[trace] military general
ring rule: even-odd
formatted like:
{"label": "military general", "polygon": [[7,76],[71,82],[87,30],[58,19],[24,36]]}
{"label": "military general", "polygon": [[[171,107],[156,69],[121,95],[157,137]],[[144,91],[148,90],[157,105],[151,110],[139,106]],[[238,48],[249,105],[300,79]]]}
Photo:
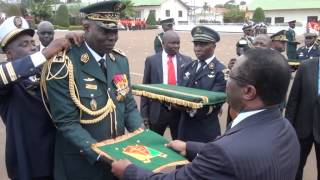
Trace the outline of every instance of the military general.
{"label": "military general", "polygon": [[103,160],[99,155],[91,149],[91,145],[102,140],[113,138],[124,134],[126,129],[131,132],[137,129],[141,126],[142,120],[130,90],[130,79],[128,58],[120,51],[113,48],[118,39],[118,23],[120,13],[125,7],[121,1],[114,0],[93,4],[83,8],[79,11],[85,14],[85,19],[83,19],[84,36],[85,42],[79,47],[74,46],[69,52],[56,58],[51,61],[51,67],[48,71],[47,82],[47,92],[53,120],[58,130],[56,138],[55,151],[55,179],[60,180],[110,180],[115,178],[110,171],[110,165]]}

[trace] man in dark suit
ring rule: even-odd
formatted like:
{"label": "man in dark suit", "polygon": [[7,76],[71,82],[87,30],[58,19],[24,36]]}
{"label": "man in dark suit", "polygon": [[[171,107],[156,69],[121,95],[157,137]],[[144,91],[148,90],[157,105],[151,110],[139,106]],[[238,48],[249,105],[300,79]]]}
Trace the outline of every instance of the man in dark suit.
{"label": "man in dark suit", "polygon": [[[144,75],[143,80],[143,84],[162,84],[179,85],[181,81],[182,73],[182,67],[187,63],[191,62],[191,58],[180,53],[179,52],[180,44],[180,40],[179,36],[176,32],[172,31],[166,31],[163,36],[163,43],[164,51],[163,51],[152,56],[147,57],[145,63]],[[150,129],[162,135],[163,135],[166,128],[169,124],[172,138],[176,140],[177,136],[178,124],[180,116],[180,112],[167,104],[163,104],[158,101],[153,100],[142,97],[141,100],[141,113],[146,122],[150,125]]]}
{"label": "man in dark suit", "polygon": [[114,174],[125,180],[140,180],[138,179],[151,180],[196,180],[200,179],[209,180],[281,180],[286,179],[290,180],[294,179],[298,167],[299,159],[299,143],[294,130],[288,120],[282,117],[278,105],[285,97],[290,79],[290,70],[286,61],[280,53],[269,49],[250,49],[244,55],[240,57],[231,71],[227,86],[227,100],[232,109],[239,111],[240,113],[232,123],[231,128],[226,131],[224,135],[209,143],[184,142],[179,140],[171,141],[168,146],[188,157],[192,162],[170,173],[153,173],[138,167],[132,164],[127,160],[115,161],[112,165]]}
{"label": "man in dark suit", "polygon": [[298,172],[296,178],[297,180],[301,180],[303,176],[303,170],[308,156],[311,150],[313,144],[314,144],[317,158],[318,178],[319,180],[320,156],[320,112],[319,97],[320,93],[319,78],[319,58],[318,58],[306,61],[303,61],[298,69],[292,86],[287,105],[286,110],[286,116],[292,124],[296,131],[300,142],[301,148],[300,163]]}
{"label": "man in dark suit", "polygon": [[39,80],[37,75],[41,70],[41,65],[61,50],[68,47],[70,43],[65,39],[58,39],[52,42],[50,46],[41,52],[36,52],[36,48],[33,38],[34,30],[30,29],[26,20],[21,17],[9,17],[0,27],[0,38],[1,50],[7,55],[7,62],[0,63],[0,115],[6,127],[6,161],[7,173],[10,179],[17,180],[53,180],[53,159],[54,139],[56,130],[47,112],[44,107],[40,94]]}
{"label": "man in dark suit", "polygon": [[306,33],[304,34],[305,40],[305,46],[298,48],[297,53],[297,58],[295,59],[302,60],[317,58],[320,56],[320,52],[319,45],[315,42],[317,38],[317,34],[313,33]]}
{"label": "man in dark suit", "polygon": [[[216,43],[219,42],[220,38],[219,34],[214,30],[204,26],[196,26],[191,32],[193,37],[194,49],[197,59],[184,67],[182,81],[179,85],[183,86],[212,91],[216,91],[225,92],[226,82],[224,72],[225,66],[218,60],[214,54]],[[179,124],[178,139],[186,141],[208,142],[215,139],[220,133],[220,127],[218,119],[218,115],[221,105],[217,105],[202,108],[194,111],[193,109],[182,112],[181,118]]]}

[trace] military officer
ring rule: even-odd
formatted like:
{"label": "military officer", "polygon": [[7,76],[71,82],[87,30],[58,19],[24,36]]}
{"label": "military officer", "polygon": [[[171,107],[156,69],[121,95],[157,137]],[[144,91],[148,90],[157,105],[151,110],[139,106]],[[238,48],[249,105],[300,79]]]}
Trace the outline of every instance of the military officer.
{"label": "military officer", "polygon": [[7,173],[10,179],[17,180],[53,180],[53,154],[55,134],[56,130],[41,100],[39,83],[37,74],[41,71],[41,65],[58,52],[69,46],[69,42],[65,39],[58,39],[54,41],[45,49],[41,52],[36,52],[35,40],[33,40],[34,30],[30,29],[26,20],[21,17],[13,16],[5,20],[0,27],[0,48],[7,57],[7,62],[0,63],[0,115],[5,125],[6,131],[6,161]]}
{"label": "military officer", "polygon": [[254,39],[253,36],[254,35],[253,26],[250,24],[244,24],[242,29],[244,33],[244,36],[240,38],[236,45],[236,52],[238,56],[239,56],[245,52],[247,50],[251,48],[252,48],[252,44]]}
{"label": "military officer", "polygon": [[320,56],[320,52],[319,45],[315,42],[317,38],[317,34],[313,33],[306,33],[304,34],[305,40],[305,46],[298,48],[297,53],[297,57],[296,59],[300,60],[311,59],[316,58]]}
{"label": "military officer", "polygon": [[79,47],[72,47],[70,51],[64,55],[62,55],[51,61],[51,67],[48,71],[47,84],[47,92],[53,121],[58,130],[56,138],[55,151],[55,178],[58,180],[110,180],[115,178],[110,171],[110,165],[104,161],[99,155],[91,149],[91,145],[100,141],[116,137],[124,134],[126,129],[131,132],[141,127],[142,119],[138,110],[130,89],[130,76],[128,58],[120,51],[113,48],[118,39],[118,21],[120,17],[120,11],[124,9],[125,5],[119,0],[114,0],[95,3],[79,10],[86,15],[83,21],[84,35],[85,42]]}
{"label": "military officer", "polygon": [[41,50],[48,46],[53,40],[54,38],[54,27],[52,23],[48,21],[41,21],[37,27],[37,34],[39,38],[40,43],[38,47],[39,50]]}
{"label": "military officer", "polygon": [[163,40],[162,41],[164,33],[165,32],[169,30],[173,30],[174,20],[174,18],[170,18],[168,19],[167,19],[160,21],[160,23],[162,26],[163,32],[159,33],[154,40],[154,47],[155,53],[157,53],[162,52],[163,48],[162,46]]}
{"label": "military officer", "polygon": [[289,28],[287,32],[286,30],[286,38],[288,39],[287,46],[287,56],[289,60],[295,60],[296,56],[297,45],[299,44],[296,40],[295,33],[294,29],[296,24],[296,20],[293,20],[288,22]]}
{"label": "military officer", "polygon": [[284,30],[282,30],[270,36],[271,40],[272,40],[271,43],[270,48],[278,51],[281,53],[285,51],[286,49],[286,44],[288,41],[288,39],[286,37],[286,31]]}
{"label": "military officer", "polygon": [[[219,42],[220,38],[219,34],[212,29],[204,26],[197,26],[192,29],[191,33],[193,38],[194,50],[197,58],[198,59],[186,65],[182,72],[183,77],[180,85],[183,86],[212,91],[216,91],[225,92],[226,84],[224,73],[225,66],[216,58],[214,52],[217,42]],[[188,110],[182,113],[179,125],[178,134],[178,139],[188,141],[208,142],[215,139],[220,133],[220,127],[218,119],[218,113],[221,105],[206,107],[196,110]]]}

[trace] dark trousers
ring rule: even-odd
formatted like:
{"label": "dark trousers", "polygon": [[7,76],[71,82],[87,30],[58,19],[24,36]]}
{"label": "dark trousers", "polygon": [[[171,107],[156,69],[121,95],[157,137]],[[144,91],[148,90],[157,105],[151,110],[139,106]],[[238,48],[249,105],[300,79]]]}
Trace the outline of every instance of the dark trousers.
{"label": "dark trousers", "polygon": [[310,153],[313,144],[315,145],[315,149],[317,162],[317,166],[318,178],[316,179],[320,180],[319,171],[320,173],[320,144],[315,141],[313,135],[312,135],[305,139],[299,139],[300,144],[301,148],[300,157],[300,161],[298,171],[296,176],[296,180],[302,180],[303,176],[303,170],[306,163],[307,158]]}
{"label": "dark trousers", "polygon": [[161,135],[164,135],[164,133],[167,127],[169,126],[171,135],[173,140],[177,139],[178,130],[178,126],[180,117],[180,111],[173,109],[169,110],[167,107],[163,106],[162,105],[159,118],[157,122],[155,123],[151,123],[150,125],[150,129],[156,132]]}

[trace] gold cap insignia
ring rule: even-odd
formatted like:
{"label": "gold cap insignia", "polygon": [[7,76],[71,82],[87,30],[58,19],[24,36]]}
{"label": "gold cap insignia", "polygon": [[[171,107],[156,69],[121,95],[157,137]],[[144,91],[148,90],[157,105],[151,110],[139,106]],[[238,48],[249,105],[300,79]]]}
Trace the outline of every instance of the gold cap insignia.
{"label": "gold cap insignia", "polygon": [[14,25],[18,28],[21,28],[22,26],[22,21],[21,17],[15,17],[13,21],[14,21]]}
{"label": "gold cap insignia", "polygon": [[85,54],[82,54],[81,57],[81,62],[86,63],[89,61],[89,56],[86,52]]}
{"label": "gold cap insignia", "polygon": [[201,28],[198,27],[196,30],[196,34],[202,34],[202,32]]}

